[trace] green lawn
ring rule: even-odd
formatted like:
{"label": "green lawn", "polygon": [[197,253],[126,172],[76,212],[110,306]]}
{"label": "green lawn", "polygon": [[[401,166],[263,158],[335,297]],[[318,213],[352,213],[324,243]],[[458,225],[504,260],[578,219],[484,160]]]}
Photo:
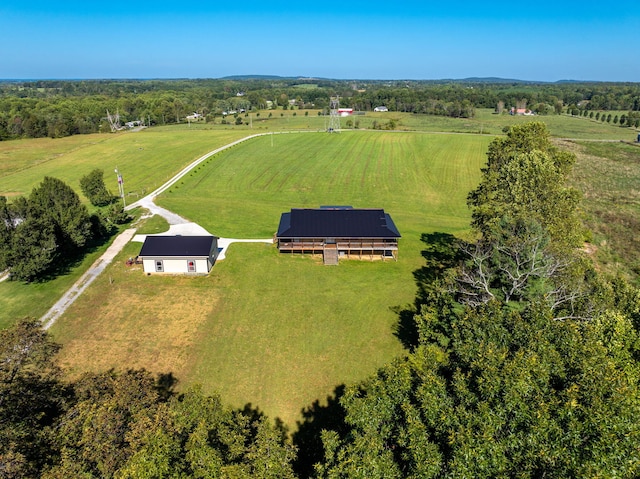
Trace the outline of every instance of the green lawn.
{"label": "green lawn", "polygon": [[[313,131],[324,129],[326,118],[277,110],[271,118],[254,115],[250,125],[196,124],[148,129],[142,132],[34,142],[34,150],[19,142],[0,142],[0,155],[9,155],[11,165],[0,171],[0,194],[26,194],[46,175],[59,177],[77,189],[79,178],[96,166],[104,169],[108,181],[115,165],[123,173],[130,201],[153,189],[200,155],[249,134],[276,131],[273,135],[255,138],[209,159],[159,198],[158,203],[204,226],[214,234],[225,237],[270,238],[275,233],[281,213],[293,207],[313,207],[330,204],[383,208],[392,215],[401,233],[399,262],[343,262],[337,267],[322,267],[319,257],[279,255],[273,246],[258,244],[234,244],[208,277],[193,278],[144,276],[139,266],[125,267],[125,259],[139,253],[140,243],[131,243],[51,330],[64,345],[61,359],[72,375],[116,367],[144,367],[157,372],[174,372],[182,385],[201,382],[207,391],[219,390],[227,402],[239,407],[249,402],[294,428],[303,408],[331,393],[336,385],[357,382],[403,350],[393,332],[398,318],[394,310],[412,302],[416,291],[412,273],[422,265],[420,234],[437,231],[463,235],[468,233],[469,214],[464,199],[477,182],[491,134],[500,134],[504,126],[532,119],[494,115],[488,110],[479,110],[476,119],[466,120],[388,113],[362,115],[360,129],[331,135]],[[22,316],[40,316],[98,255],[98,250],[65,276],[44,284],[0,283],[0,328]],[[634,171],[635,150],[619,150],[626,162],[615,162],[615,146],[583,144],[596,165],[601,157],[614,155],[610,163],[601,162],[600,178],[584,177],[600,192],[607,190],[606,177],[614,170],[620,192],[635,201]],[[636,134],[630,130],[578,118],[551,116],[536,118],[546,121],[555,137],[634,139]],[[395,118],[399,129],[441,131],[446,133],[363,131],[375,119],[381,124]],[[167,224],[153,217],[143,228],[148,232],[162,231]],[[284,130],[313,130],[309,132],[277,134]],[[602,209],[615,200],[607,197]],[[482,131],[483,135],[457,134]]]}
{"label": "green lawn", "polygon": [[256,138],[215,156],[160,198],[158,203],[195,221],[219,236],[245,238],[273,237],[281,214],[293,207],[346,204],[358,207],[381,207],[391,214],[402,235],[399,261],[373,262],[343,261],[336,267],[323,267],[320,257],[280,255],[274,246],[261,244],[232,244],[225,260],[218,263],[208,278],[145,277],[139,269],[124,267],[125,258],[136,254],[140,246],[131,243],[116,262],[52,329],[57,338],[65,344],[61,359],[71,371],[137,366],[160,372],[172,372],[185,384],[202,383],[206,391],[220,391],[227,402],[239,407],[249,402],[294,428],[302,409],[330,394],[337,385],[361,380],[404,350],[394,333],[398,318],[394,311],[411,304],[417,292],[412,273],[423,264],[421,233],[439,231],[463,234],[468,230],[469,214],[465,204],[466,193],[476,184],[490,138],[485,136],[357,131],[331,135],[324,133],[285,134]]}

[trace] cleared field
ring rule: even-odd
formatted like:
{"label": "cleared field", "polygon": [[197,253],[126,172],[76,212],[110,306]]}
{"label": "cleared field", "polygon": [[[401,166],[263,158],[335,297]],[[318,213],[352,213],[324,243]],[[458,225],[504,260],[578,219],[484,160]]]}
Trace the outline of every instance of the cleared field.
{"label": "cleared field", "polygon": [[467,230],[469,217],[465,201],[467,193],[476,183],[490,138],[482,136],[387,132],[354,131],[331,135],[320,133],[276,134],[253,139],[238,147],[212,158],[158,199],[157,203],[190,218],[218,236],[247,238],[254,237],[271,237],[276,231],[280,214],[294,207],[317,207],[321,205],[351,205],[355,207],[381,207],[390,212],[396,222],[412,229],[404,237],[423,231],[430,226],[451,231]]}
{"label": "cleared field", "polygon": [[465,233],[470,218],[465,203],[466,194],[477,182],[490,138],[483,136],[372,132],[354,132],[332,135],[315,133],[276,135],[254,139],[210,159],[183,182],[162,197],[159,203],[197,222],[215,234],[228,237],[272,237],[282,213],[292,207],[347,204],[357,207],[382,207],[392,215],[402,235],[399,261],[375,262],[342,261],[338,267],[322,267],[320,257],[280,255],[273,245],[235,244],[207,278],[145,277],[140,270],[124,267],[124,259],[138,253],[140,245],[132,244],[52,329],[56,337],[65,344],[61,358],[74,374],[87,370],[137,366],[160,372],[172,372],[183,384],[202,383],[206,391],[218,390],[234,407],[250,403],[294,428],[302,409],[332,393],[337,385],[361,380],[404,349],[394,333],[398,319],[396,311],[413,301],[416,289],[412,273],[422,265],[420,234],[435,231]]}
{"label": "cleared field", "polygon": [[[144,367],[157,372],[172,372],[184,384],[199,382],[237,407],[249,402],[294,428],[302,409],[330,394],[337,384],[357,382],[403,350],[394,334],[398,309],[413,301],[415,289],[412,273],[422,265],[420,234],[439,231],[464,235],[468,230],[467,192],[476,184],[489,141],[505,126],[532,118],[500,116],[481,110],[473,121],[390,113],[352,117],[361,121],[360,129],[333,135],[310,132],[271,135],[254,139],[212,158],[159,199],[159,203],[201,224],[214,234],[229,237],[272,237],[281,213],[295,207],[341,204],[384,207],[394,218],[402,234],[399,262],[373,263],[342,262],[337,268],[321,267],[319,258],[279,255],[272,246],[236,244],[207,278],[156,278],[124,265],[126,258],[137,254],[141,245],[132,243],[52,330],[66,346],[61,357],[72,374],[112,367]],[[119,135],[96,135],[59,140],[34,140],[34,151],[24,142],[0,142],[0,151],[8,160],[0,174],[0,194],[26,194],[47,175],[56,176],[78,189],[79,177],[98,166],[108,175],[116,165],[123,172],[130,200],[156,187],[200,155],[248,134],[289,129],[323,130],[326,119],[310,113],[308,117],[288,111],[244,125],[182,125]],[[599,212],[612,211],[618,192],[635,205],[636,151],[620,145],[585,143],[585,184],[592,184],[595,194],[605,194]],[[99,248],[65,276],[43,285],[0,284],[0,328],[25,315],[40,316],[101,252]],[[543,116],[555,137],[635,139],[634,131],[579,118]],[[399,129],[486,133],[479,135],[362,131],[369,120],[381,123],[397,117]],[[165,223],[153,220],[147,227],[149,232],[161,231]],[[603,184],[615,174],[619,186]],[[603,171],[598,178],[587,177],[590,171]],[[595,230],[599,242],[609,234]],[[609,217],[593,213],[598,222]]]}
{"label": "cleared field", "polygon": [[117,193],[117,181],[114,170],[117,166],[124,178],[126,195],[133,202],[140,196],[158,187],[189,163],[203,154],[247,135],[246,130],[192,130],[159,128],[118,134],[81,135],[55,140],[43,139],[0,142],[0,159],[7,159],[0,164],[8,165],[0,169],[0,195],[9,197],[29,194],[32,188],[41,182],[44,176],[52,176],[65,181],[80,194],[79,179],[95,168],[104,169],[106,186]]}

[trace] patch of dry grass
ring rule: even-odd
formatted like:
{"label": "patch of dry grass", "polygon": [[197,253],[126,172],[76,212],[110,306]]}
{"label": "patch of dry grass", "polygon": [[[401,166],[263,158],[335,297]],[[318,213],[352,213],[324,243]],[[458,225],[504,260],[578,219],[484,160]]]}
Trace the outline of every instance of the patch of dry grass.
{"label": "patch of dry grass", "polygon": [[67,338],[59,358],[71,378],[85,371],[97,372],[126,365],[130,368],[144,368],[157,373],[172,373],[178,377],[183,376],[193,347],[198,341],[198,330],[217,303],[217,297],[201,293],[203,278],[144,276],[140,266],[127,267],[121,259],[128,257],[124,254],[96,282],[95,286],[85,293],[86,297],[72,306],[63,321],[54,326],[54,334]]}
{"label": "patch of dry grass", "polygon": [[582,210],[584,222],[591,235],[590,241],[597,245],[597,252],[592,256],[601,270],[613,274],[621,274],[637,282],[640,275],[640,205],[640,147],[618,142],[586,143],[573,143],[565,142],[562,146],[568,148],[578,156],[572,177],[572,184],[583,192]]}

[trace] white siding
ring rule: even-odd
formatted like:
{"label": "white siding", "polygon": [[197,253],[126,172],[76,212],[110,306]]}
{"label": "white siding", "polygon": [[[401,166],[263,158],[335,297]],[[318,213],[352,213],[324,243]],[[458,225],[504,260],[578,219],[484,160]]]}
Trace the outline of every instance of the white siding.
{"label": "white siding", "polygon": [[[145,273],[156,273],[179,274],[207,274],[211,268],[211,262],[206,258],[187,259],[185,258],[172,259],[162,258],[155,259],[143,259],[143,269]],[[188,261],[195,261],[195,271],[190,273],[188,270]],[[163,272],[156,271],[156,261],[162,261]]]}
{"label": "white siding", "polygon": [[143,268],[145,273],[154,273],[155,271],[155,260],[151,259],[144,259],[143,262]]}

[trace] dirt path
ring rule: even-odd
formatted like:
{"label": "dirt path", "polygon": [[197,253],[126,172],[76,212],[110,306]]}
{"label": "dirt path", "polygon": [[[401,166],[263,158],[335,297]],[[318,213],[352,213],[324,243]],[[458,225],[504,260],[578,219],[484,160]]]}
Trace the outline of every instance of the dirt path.
{"label": "dirt path", "polygon": [[101,257],[93,263],[85,273],[81,277],[49,310],[40,320],[43,324],[43,329],[48,330],[75,300],[100,274],[113,259],[131,239],[135,233],[136,228],[130,228],[121,233],[113,242]]}

